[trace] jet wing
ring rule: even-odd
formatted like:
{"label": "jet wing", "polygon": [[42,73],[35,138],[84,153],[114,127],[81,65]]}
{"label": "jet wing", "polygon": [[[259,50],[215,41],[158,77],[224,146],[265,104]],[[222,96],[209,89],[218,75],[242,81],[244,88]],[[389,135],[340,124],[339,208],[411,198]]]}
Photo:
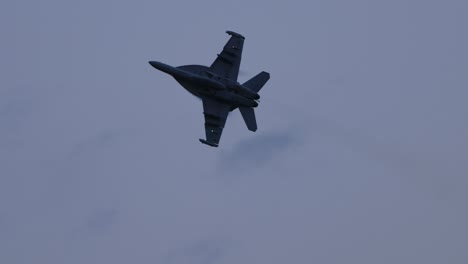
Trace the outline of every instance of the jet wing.
{"label": "jet wing", "polygon": [[244,40],[245,38],[241,35],[237,33],[230,31],[226,31],[227,34],[231,35],[231,37],[224,47],[222,51],[210,67],[210,71],[217,74],[233,80],[237,81],[240,65],[242,54]]}
{"label": "jet wing", "polygon": [[208,98],[202,98],[204,111],[205,123],[206,140],[200,139],[202,143],[215,147],[217,147],[219,143],[220,139],[227,117],[230,110],[230,105]]}

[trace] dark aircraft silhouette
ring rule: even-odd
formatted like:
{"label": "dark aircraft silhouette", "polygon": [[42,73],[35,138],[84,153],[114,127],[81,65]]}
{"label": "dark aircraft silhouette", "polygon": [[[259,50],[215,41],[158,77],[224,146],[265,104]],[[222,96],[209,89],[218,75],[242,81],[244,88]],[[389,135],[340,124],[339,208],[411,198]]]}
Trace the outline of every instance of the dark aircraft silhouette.
{"label": "dark aircraft silhouette", "polygon": [[200,139],[201,142],[213,147],[218,147],[221,135],[229,112],[239,108],[247,127],[251,131],[256,131],[257,127],[254,108],[258,106],[259,97],[258,92],[270,78],[269,73],[265,72],[260,73],[246,82],[241,84],[237,81],[241,59],[244,40],[245,38],[240,34],[230,31],[225,32],[231,36],[222,51],[210,67],[198,65],[187,65],[174,67],[155,61],[148,62],[155,68],[170,75],[189,92],[202,100],[203,104],[205,121],[206,140]]}

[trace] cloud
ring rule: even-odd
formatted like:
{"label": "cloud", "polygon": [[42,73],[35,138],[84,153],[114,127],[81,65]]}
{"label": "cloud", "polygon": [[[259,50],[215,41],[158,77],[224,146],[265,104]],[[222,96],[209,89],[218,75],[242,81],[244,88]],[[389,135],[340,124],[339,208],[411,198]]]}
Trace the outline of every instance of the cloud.
{"label": "cloud", "polygon": [[[416,3],[389,3],[369,5],[365,2],[278,2],[268,6],[267,12],[257,12],[265,6],[245,1],[231,3],[236,12],[222,12],[226,6],[191,3],[188,9],[168,2],[162,10],[155,2],[143,1],[138,4],[119,1],[110,8],[105,1],[80,1],[79,6],[47,1],[27,1],[30,9],[13,3],[2,18],[11,24],[3,37],[6,52],[0,62],[3,71],[0,92],[0,263],[127,263],[200,264],[256,262],[261,263],[315,262],[324,263],[377,263],[382,259],[395,263],[466,263],[467,255],[463,248],[467,236],[466,221],[466,124],[466,55],[463,34],[467,18],[462,8],[447,3],[428,5],[423,12],[408,12],[420,8]],[[262,128],[242,141],[235,125],[225,132],[223,143],[217,151],[201,145],[183,131],[196,127],[202,133],[202,109],[193,107],[191,98],[170,79],[158,77],[146,63],[153,56],[177,65],[193,62],[209,65],[228,37],[222,31],[231,27],[248,37],[240,73],[242,82],[264,69],[274,74],[262,94]],[[174,20],[169,27],[153,27]]]}
{"label": "cloud", "polygon": [[64,224],[64,230],[67,230],[69,240],[67,240],[70,244],[66,244],[69,245],[76,243],[82,243],[85,241],[93,240],[97,238],[105,238],[109,239],[114,234],[115,229],[114,227],[118,224],[121,213],[120,211],[114,208],[103,208],[91,210],[87,209],[77,209],[75,210],[87,211],[85,214],[83,211],[83,218],[68,219]]}
{"label": "cloud", "polygon": [[210,264],[219,263],[219,260],[226,254],[227,248],[226,242],[218,239],[206,239],[197,241],[184,247],[177,248],[170,250],[166,259],[168,264]]}
{"label": "cloud", "polygon": [[85,227],[89,232],[94,233],[100,233],[104,232],[109,231],[110,228],[116,223],[119,213],[116,209],[104,209],[106,210],[101,210],[93,212],[87,219],[85,225]]}
{"label": "cloud", "polygon": [[219,159],[218,169],[225,172],[242,171],[259,168],[265,165],[276,156],[280,155],[290,148],[296,145],[301,140],[300,138],[296,138],[294,132],[290,130],[284,130],[282,131],[274,131],[258,134],[235,145],[233,149],[222,153]]}
{"label": "cloud", "polygon": [[85,139],[80,141],[81,142],[76,143],[71,152],[70,157],[73,157],[87,155],[96,151],[96,149],[109,147],[115,144],[119,135],[116,131],[112,131],[108,130],[109,131],[104,131],[96,134]]}
{"label": "cloud", "polygon": [[35,107],[37,107],[37,103],[33,100],[34,96],[29,96],[29,93],[35,92],[23,87],[18,87],[9,89],[0,93],[0,146],[3,148],[8,147],[13,148],[21,144],[21,141],[18,136],[22,131],[23,126],[33,113]]}

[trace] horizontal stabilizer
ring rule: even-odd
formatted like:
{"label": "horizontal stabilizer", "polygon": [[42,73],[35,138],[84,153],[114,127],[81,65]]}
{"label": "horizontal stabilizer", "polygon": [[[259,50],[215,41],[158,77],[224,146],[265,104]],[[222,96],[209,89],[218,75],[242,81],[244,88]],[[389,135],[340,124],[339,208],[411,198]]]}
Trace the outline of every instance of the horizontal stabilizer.
{"label": "horizontal stabilizer", "polygon": [[258,93],[260,90],[270,78],[270,74],[267,72],[265,72],[263,71],[243,84],[243,85],[252,91]]}
{"label": "horizontal stabilizer", "polygon": [[240,106],[239,109],[246,124],[248,129],[251,131],[255,132],[257,130],[257,126],[255,114],[254,109],[250,107],[244,107]]}

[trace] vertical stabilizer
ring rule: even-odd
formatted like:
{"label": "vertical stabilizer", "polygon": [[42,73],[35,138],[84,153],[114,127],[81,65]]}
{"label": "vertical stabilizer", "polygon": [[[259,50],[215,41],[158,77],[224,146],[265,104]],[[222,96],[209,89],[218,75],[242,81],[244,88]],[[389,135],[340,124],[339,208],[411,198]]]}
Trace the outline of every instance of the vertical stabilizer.
{"label": "vertical stabilizer", "polygon": [[254,109],[250,107],[244,107],[240,106],[239,109],[246,124],[248,129],[251,131],[255,132],[257,130],[257,126]]}
{"label": "vertical stabilizer", "polygon": [[246,87],[252,91],[258,93],[260,90],[270,78],[270,74],[267,72],[263,71],[252,78],[243,84],[244,87]]}

